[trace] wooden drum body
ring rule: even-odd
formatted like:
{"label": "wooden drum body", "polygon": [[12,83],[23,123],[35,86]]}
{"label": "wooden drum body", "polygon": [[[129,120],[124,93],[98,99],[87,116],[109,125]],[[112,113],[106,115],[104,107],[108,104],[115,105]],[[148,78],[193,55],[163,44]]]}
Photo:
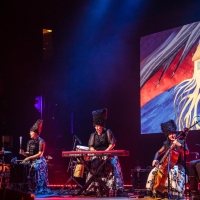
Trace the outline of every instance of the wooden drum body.
{"label": "wooden drum body", "polygon": [[169,165],[169,169],[172,169],[176,163],[178,159],[179,153],[179,152],[172,150],[170,152],[170,161],[169,161],[167,156],[164,161],[159,167],[157,174],[155,178],[155,182],[153,188],[154,189],[160,192],[163,192],[165,189],[165,183],[168,177],[168,163]]}
{"label": "wooden drum body", "polygon": [[28,182],[29,173],[30,169],[30,165],[26,164],[11,164],[10,167],[10,183],[12,184],[16,183],[27,184]]}
{"label": "wooden drum body", "polygon": [[74,172],[73,176],[79,178],[83,178],[84,174],[84,165],[82,164],[76,164],[74,171]]}

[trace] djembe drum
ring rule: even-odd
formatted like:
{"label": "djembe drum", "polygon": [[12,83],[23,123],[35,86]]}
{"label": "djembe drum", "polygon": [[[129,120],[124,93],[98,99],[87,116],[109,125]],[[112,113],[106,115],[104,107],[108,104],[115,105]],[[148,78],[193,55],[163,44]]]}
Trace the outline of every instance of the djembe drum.
{"label": "djembe drum", "polygon": [[[81,162],[80,164],[80,161],[77,157],[77,161],[74,169],[74,173],[73,176],[79,178],[83,178],[84,176],[84,166]],[[88,151],[89,149],[89,147],[78,145],[76,147],[77,152],[78,151]],[[88,157],[86,157],[83,159],[88,160]]]}

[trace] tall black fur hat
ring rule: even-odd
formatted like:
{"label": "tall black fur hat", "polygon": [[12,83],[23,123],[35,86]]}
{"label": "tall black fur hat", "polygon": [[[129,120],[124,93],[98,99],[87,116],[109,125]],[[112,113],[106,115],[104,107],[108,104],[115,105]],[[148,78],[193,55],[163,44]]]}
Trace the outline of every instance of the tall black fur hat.
{"label": "tall black fur hat", "polygon": [[107,118],[108,111],[105,107],[104,109],[100,109],[92,112],[93,118],[93,126],[98,125],[103,126],[104,128],[105,124],[105,121]]}
{"label": "tall black fur hat", "polygon": [[166,122],[161,124],[161,127],[162,131],[165,135],[167,137],[169,133],[177,133],[177,127],[174,121],[175,120],[170,120]]}
{"label": "tall black fur hat", "polygon": [[30,131],[32,131],[38,134],[42,133],[41,132],[43,121],[44,120],[38,119],[34,125],[30,128]]}

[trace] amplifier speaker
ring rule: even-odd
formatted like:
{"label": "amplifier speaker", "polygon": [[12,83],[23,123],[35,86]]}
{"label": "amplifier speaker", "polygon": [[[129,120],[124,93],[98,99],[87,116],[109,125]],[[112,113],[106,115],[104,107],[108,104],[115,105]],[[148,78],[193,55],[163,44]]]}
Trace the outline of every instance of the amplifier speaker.
{"label": "amplifier speaker", "polygon": [[33,200],[35,199],[35,195],[34,194],[30,194],[22,192],[9,189],[5,188],[7,189],[0,189],[0,199],[3,200]]}
{"label": "amplifier speaker", "polygon": [[131,172],[132,176],[132,180],[133,188],[136,189],[146,189],[146,184],[148,176],[151,170],[149,169],[139,169],[141,170],[132,169]]}

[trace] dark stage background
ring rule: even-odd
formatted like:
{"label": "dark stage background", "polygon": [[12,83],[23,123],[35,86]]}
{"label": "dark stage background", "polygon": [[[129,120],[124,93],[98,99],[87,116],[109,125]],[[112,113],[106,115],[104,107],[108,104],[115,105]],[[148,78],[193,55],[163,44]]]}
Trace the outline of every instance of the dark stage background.
{"label": "dark stage background", "polygon": [[[15,157],[22,158],[18,155],[19,143],[19,136],[23,136],[23,146],[24,150],[29,137],[29,129],[41,115],[34,107],[35,96],[43,94],[43,115],[44,123],[41,137],[47,142],[46,154],[54,158],[49,160],[50,178],[50,183],[64,183],[68,178],[67,168],[69,159],[61,157],[61,150],[71,150],[73,141],[72,134],[77,135],[86,147],[90,135],[93,131],[91,111],[106,107],[108,111],[108,118],[105,126],[112,130],[118,142],[116,148],[130,150],[130,157],[120,157],[121,164],[126,185],[131,183],[131,169],[135,168],[138,162],[143,169],[150,165],[155,153],[161,146],[165,138],[162,134],[140,135],[140,128],[140,37],[200,20],[199,8],[200,4],[198,1],[146,1],[113,0],[109,1],[73,0],[59,1],[27,2],[21,1],[17,2],[1,1],[0,9],[0,57],[0,109],[0,134],[13,136],[13,147],[10,147]],[[43,37],[42,28],[52,29],[53,55],[43,60]],[[195,145],[200,139],[200,133],[198,131],[190,133],[187,139],[191,151],[199,151],[199,147]],[[10,161],[11,156],[6,156],[6,162]]]}

